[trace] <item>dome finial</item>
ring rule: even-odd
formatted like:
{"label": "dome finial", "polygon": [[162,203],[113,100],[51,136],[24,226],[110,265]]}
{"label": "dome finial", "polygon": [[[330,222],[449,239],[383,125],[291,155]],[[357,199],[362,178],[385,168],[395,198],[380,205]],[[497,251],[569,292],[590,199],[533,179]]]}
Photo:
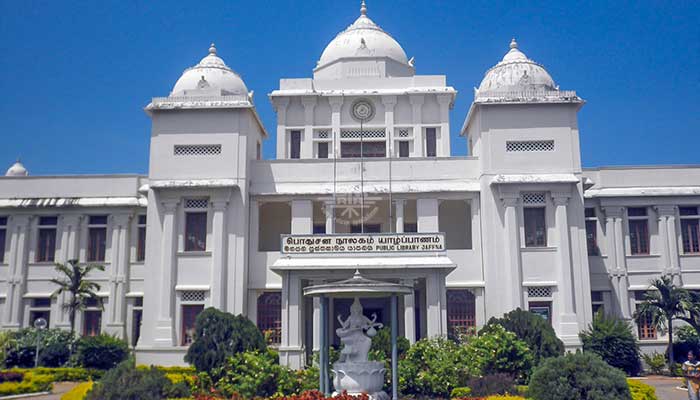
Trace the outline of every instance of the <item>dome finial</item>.
{"label": "dome finial", "polygon": [[361,2],[361,6],[360,11],[361,15],[365,16],[367,13],[367,9],[366,5],[365,0],[362,0]]}
{"label": "dome finial", "polygon": [[210,43],[209,54],[216,55],[217,51],[214,43],[212,41],[211,45]]}
{"label": "dome finial", "polygon": [[518,43],[517,43],[515,38],[513,37],[510,43],[510,48],[513,49],[517,49],[518,47]]}

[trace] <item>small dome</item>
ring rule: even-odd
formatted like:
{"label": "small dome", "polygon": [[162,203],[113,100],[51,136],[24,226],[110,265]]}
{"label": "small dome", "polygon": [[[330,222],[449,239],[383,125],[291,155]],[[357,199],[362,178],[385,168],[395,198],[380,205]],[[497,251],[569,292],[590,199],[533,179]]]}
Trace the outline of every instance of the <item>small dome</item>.
{"label": "small dome", "polygon": [[353,23],[340,33],[327,45],[318,62],[317,69],[341,59],[348,58],[380,58],[387,57],[406,65],[411,66],[405,52],[399,43],[384,31],[367,16],[367,8],[363,0],[361,6],[360,15]]}
{"label": "small dome", "polygon": [[505,91],[512,90],[521,90],[525,88],[530,88],[554,90],[557,88],[552,78],[542,65],[536,63],[519,50],[517,42],[512,38],[509,52],[503,57],[502,61],[487,71],[479,87],[478,91],[484,91],[501,90]]}
{"label": "small dome", "polygon": [[212,43],[209,49],[209,54],[200,61],[199,64],[185,70],[174,86],[170,96],[185,95],[186,91],[206,89],[220,89],[223,95],[248,95],[248,90],[240,76],[227,66],[223,60],[217,56],[216,46]]}
{"label": "small dome", "polygon": [[6,172],[5,176],[12,177],[18,177],[27,176],[29,175],[28,171],[20,161],[19,158]]}

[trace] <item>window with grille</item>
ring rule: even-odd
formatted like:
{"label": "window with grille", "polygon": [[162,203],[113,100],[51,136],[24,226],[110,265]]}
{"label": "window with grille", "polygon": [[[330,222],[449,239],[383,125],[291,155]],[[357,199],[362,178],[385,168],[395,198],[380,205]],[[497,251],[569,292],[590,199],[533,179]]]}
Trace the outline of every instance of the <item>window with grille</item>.
{"label": "window with grille", "polygon": [[200,290],[185,290],[187,291],[182,291],[181,296],[181,302],[204,302],[205,298],[205,292]]}
{"label": "window with grille", "polygon": [[522,194],[523,204],[530,205],[544,205],[546,197],[544,193],[540,192],[528,192]]}
{"label": "window with grille", "polygon": [[106,257],[107,224],[107,216],[101,215],[97,216],[93,215],[88,217],[88,238],[87,261],[90,262],[105,261]]}
{"label": "window with grille", "polygon": [[409,138],[411,135],[411,129],[409,128],[399,128],[398,130],[397,137],[402,138]]}
{"label": "window with grille", "polygon": [[146,237],[146,215],[138,215],[137,238],[136,261],[145,261]]}
{"label": "window with grille", "polygon": [[552,298],[552,288],[548,286],[531,286],[527,288],[528,294],[528,298]]}
{"label": "window with grille", "polygon": [[630,251],[632,255],[640,255],[649,254],[649,235],[648,224],[647,209],[643,207],[632,207],[628,209],[628,224],[630,244]]}
{"label": "window with grille", "polygon": [[466,289],[455,289],[453,290],[447,290],[447,314],[448,334],[457,337],[461,335],[470,335],[475,333],[476,325],[476,315],[475,297],[473,293]]}
{"label": "window with grille", "polygon": [[55,258],[57,225],[57,217],[53,216],[45,216],[39,218],[39,226],[37,238],[37,243],[36,262],[53,262]]}
{"label": "window with grille", "polygon": [[364,139],[374,139],[385,138],[386,134],[385,129],[361,129],[344,129],[341,131],[340,138],[343,139],[358,139],[362,137]]}
{"label": "window with grille", "polygon": [[300,157],[301,135],[301,131],[295,130],[290,132],[290,159],[299,159]]}
{"label": "window with grille", "polygon": [[437,140],[436,135],[436,128],[426,128],[425,136],[426,144],[426,157],[436,157]]}
{"label": "window with grille", "polygon": [[698,211],[698,207],[680,207],[679,210],[682,239],[683,251],[686,254],[691,254],[700,253],[700,216]]}
{"label": "window with grille", "polygon": [[208,199],[204,198],[199,198],[201,199],[186,199],[185,202],[185,208],[188,209],[204,209],[208,208]]}
{"label": "window with grille", "polygon": [[195,326],[196,317],[204,310],[204,304],[187,304],[181,306],[182,313],[181,336],[181,346],[189,346],[194,340],[196,331]]}
{"label": "window with grille", "polygon": [[366,158],[386,157],[386,142],[341,142],[341,158],[360,158],[362,154]]}
{"label": "window with grille", "polygon": [[547,247],[547,233],[545,213],[545,207],[526,207],[523,209],[524,223],[525,243],[525,247]]}
{"label": "window with grille", "polygon": [[506,141],[506,152],[545,152],[554,151],[554,140],[534,140],[530,141]]}
{"label": "window with grille", "polygon": [[314,137],[317,139],[330,139],[330,134],[329,130],[316,130],[314,133]]}
{"label": "window with grille", "polygon": [[265,336],[269,343],[279,345],[281,342],[281,292],[266,292],[259,296],[257,300],[257,324],[259,329]]}
{"label": "window with grille", "polygon": [[0,217],[0,263],[4,263],[6,244],[7,234],[6,236],[7,217]]}
{"label": "window with grille", "polygon": [[221,154],[222,144],[197,144],[195,145],[174,145],[174,156],[206,156],[217,155]]}
{"label": "window with grille", "polygon": [[585,208],[585,226],[586,230],[587,250],[589,256],[600,256],[600,251],[597,242],[597,219],[594,208]]}

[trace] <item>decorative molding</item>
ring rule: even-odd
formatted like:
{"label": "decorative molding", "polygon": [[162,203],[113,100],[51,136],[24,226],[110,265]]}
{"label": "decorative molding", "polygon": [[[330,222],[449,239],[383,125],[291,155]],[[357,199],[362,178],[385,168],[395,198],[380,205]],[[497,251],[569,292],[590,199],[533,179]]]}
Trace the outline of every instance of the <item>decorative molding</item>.
{"label": "decorative molding", "polygon": [[660,215],[658,216],[675,216],[677,211],[677,207],[674,205],[656,205],[658,206],[654,206],[654,210]]}

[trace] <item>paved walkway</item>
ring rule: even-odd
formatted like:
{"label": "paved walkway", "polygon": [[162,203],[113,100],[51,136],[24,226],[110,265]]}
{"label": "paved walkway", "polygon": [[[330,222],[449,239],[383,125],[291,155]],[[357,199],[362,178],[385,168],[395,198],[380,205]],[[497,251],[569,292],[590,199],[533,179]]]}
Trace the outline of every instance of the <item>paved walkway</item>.
{"label": "paved walkway", "polygon": [[70,390],[79,383],[73,382],[58,382],[53,385],[53,389],[51,394],[31,397],[27,397],[27,399],[36,400],[60,400],[62,395]]}
{"label": "paved walkway", "polygon": [[644,379],[640,379],[640,381],[655,387],[657,396],[659,400],[688,400],[688,394],[686,390],[677,389],[681,386],[681,379],[663,376],[649,376]]}

